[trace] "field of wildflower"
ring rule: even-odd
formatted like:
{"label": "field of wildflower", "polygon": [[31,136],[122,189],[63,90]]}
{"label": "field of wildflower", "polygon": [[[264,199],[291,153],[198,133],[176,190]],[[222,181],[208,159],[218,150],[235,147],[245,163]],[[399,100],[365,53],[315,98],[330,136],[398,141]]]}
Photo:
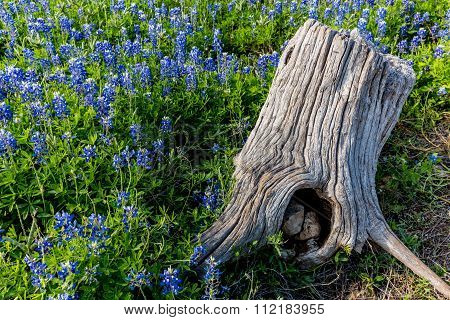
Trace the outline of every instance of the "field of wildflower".
{"label": "field of wildflower", "polygon": [[0,299],[257,299],[416,298],[433,299],[439,297],[426,282],[408,271],[388,255],[369,245],[359,255],[340,250],[328,264],[304,272],[279,258],[283,240],[280,233],[271,237],[266,246],[225,264],[209,259],[202,273],[196,270],[196,259],[204,248],[193,240],[216,219],[225,205],[232,189],[233,156],[239,151],[256,120],[267,93],[284,44],[308,18],[314,18],[336,29],[357,29],[380,51],[401,56],[412,64],[417,76],[417,83],[403,110],[401,118],[381,155],[377,177],[377,190],[382,208],[392,228],[409,247],[441,276],[449,279],[449,170],[449,94],[450,87],[449,38],[450,13],[448,1],[396,0],[228,0],[224,1],[186,0],[76,0],[0,0]]}

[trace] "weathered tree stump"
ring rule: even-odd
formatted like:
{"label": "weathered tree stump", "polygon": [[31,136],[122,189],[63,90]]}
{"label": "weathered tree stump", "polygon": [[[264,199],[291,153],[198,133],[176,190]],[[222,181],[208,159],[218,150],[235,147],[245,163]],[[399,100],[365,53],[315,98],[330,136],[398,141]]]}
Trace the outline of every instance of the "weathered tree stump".
{"label": "weathered tree stump", "polygon": [[[235,158],[235,185],[231,200],[222,215],[199,239],[207,251],[202,261],[211,255],[222,261],[228,260],[233,254],[233,249],[255,241],[262,245],[268,236],[281,229],[288,206],[293,201],[301,201],[291,206],[305,205],[303,216],[294,217],[299,221],[305,221],[308,209],[319,212],[319,231],[313,225],[317,219],[312,216],[312,232],[320,232],[317,243],[295,254],[295,260],[304,267],[322,263],[343,246],[360,252],[364,243],[369,239],[375,242],[402,262],[413,271],[431,282],[438,291],[450,298],[450,287],[415,256],[390,230],[381,212],[375,189],[375,176],[379,154],[399,117],[403,105],[415,82],[414,72],[406,62],[395,56],[382,54],[370,46],[355,32],[344,34],[333,30],[313,20],[308,20],[289,42],[281,57],[268,97],[261,111],[257,122],[242,150]],[[297,239],[306,240],[305,236],[298,234]]]}

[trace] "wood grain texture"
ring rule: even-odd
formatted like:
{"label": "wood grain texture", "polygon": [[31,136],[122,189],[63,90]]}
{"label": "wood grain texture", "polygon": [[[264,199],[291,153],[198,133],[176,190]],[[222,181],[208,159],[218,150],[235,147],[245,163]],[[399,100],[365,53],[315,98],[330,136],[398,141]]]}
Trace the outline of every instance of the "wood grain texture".
{"label": "wood grain texture", "polygon": [[331,223],[329,233],[321,246],[295,258],[302,267],[321,263],[332,256],[338,249],[345,246],[358,251],[368,239],[375,241],[419,275],[429,280],[437,290],[449,298],[450,288],[399,241],[389,228],[381,212],[375,189],[375,176],[379,154],[399,117],[401,109],[415,82],[414,72],[406,62],[394,56],[382,54],[371,47],[355,32],[344,34],[331,29],[313,20],[308,20],[288,43],[281,57],[270,91],[254,128],[240,153],[235,157],[234,188],[231,200],[222,215],[200,238],[207,252],[202,258],[212,255],[218,260],[225,261],[232,257],[233,249],[255,241],[262,245],[268,236],[280,230],[286,209],[292,196],[298,189],[314,189],[318,196],[331,204]]}

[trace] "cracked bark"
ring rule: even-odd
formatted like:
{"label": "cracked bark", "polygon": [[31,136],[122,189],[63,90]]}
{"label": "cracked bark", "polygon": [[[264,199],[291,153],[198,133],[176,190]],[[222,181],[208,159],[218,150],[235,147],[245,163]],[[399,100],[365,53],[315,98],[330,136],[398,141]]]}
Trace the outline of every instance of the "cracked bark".
{"label": "cracked bark", "polygon": [[359,252],[366,240],[372,240],[397,258],[413,271],[426,279],[442,294],[450,298],[450,287],[415,256],[395,235],[388,226],[381,212],[375,189],[375,176],[379,154],[399,117],[401,109],[415,82],[414,72],[404,61],[394,56],[381,54],[372,48],[355,32],[344,34],[333,30],[313,20],[308,20],[289,42],[281,57],[270,91],[256,124],[242,150],[235,158],[235,184],[231,200],[223,213],[215,223],[199,237],[206,250],[201,262],[211,255],[222,261],[230,259],[234,250],[256,240],[261,246],[268,236],[280,230],[287,207],[296,190],[311,189],[331,207],[330,222],[327,233],[319,247],[296,257],[296,261],[304,267],[322,263],[329,258],[341,247],[348,247]]}

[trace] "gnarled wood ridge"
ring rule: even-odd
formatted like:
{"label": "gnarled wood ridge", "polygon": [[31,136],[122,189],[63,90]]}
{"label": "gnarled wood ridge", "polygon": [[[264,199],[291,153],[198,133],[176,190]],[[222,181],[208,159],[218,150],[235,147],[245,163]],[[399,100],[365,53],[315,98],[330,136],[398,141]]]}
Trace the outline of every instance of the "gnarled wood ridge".
{"label": "gnarled wood ridge", "polygon": [[[223,262],[232,256],[233,250],[255,240],[262,245],[268,236],[281,229],[288,206],[296,206],[300,203],[321,213],[319,220],[321,226],[316,245],[307,245],[295,250],[294,258],[301,266],[306,267],[321,263],[332,256],[339,248],[346,247],[360,251],[364,243],[369,239],[375,242],[402,262],[417,274],[428,280],[442,294],[450,299],[450,287],[412,253],[390,230],[381,212],[375,189],[375,175],[380,152],[398,119],[403,105],[415,82],[414,72],[406,62],[395,56],[382,54],[370,46],[355,32],[344,34],[333,30],[313,20],[308,20],[290,41],[283,53],[268,96],[255,126],[242,150],[235,158],[235,183],[232,199],[219,219],[201,235],[200,240],[206,250],[202,262],[210,255]],[[306,239],[300,233],[298,239]]]}

